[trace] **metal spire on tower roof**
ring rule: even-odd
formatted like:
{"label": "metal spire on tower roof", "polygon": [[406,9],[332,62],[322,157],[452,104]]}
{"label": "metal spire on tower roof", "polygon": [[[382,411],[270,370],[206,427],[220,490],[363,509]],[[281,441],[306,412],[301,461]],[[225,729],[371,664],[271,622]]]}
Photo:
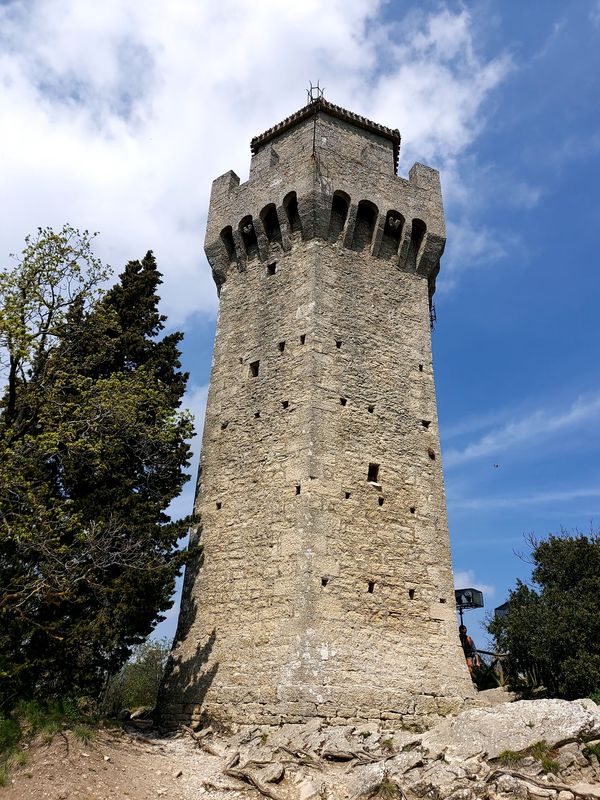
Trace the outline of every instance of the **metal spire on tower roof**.
{"label": "metal spire on tower roof", "polygon": [[310,80],[309,83],[309,87],[307,90],[307,100],[309,104],[317,100],[324,98],[324,88],[321,89],[319,79],[314,86]]}

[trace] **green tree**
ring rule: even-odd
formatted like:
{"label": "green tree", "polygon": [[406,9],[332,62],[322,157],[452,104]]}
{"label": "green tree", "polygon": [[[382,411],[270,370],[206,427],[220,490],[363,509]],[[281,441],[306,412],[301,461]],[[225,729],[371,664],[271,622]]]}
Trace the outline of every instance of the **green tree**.
{"label": "green tree", "polygon": [[587,696],[600,690],[600,533],[570,535],[563,533],[541,540],[531,539],[532,587],[519,581],[509,597],[509,610],[505,617],[492,619],[487,627],[495,638],[497,648],[509,654],[507,662],[509,676],[513,684],[527,687],[544,686],[550,695],[570,699]]}
{"label": "green tree", "polygon": [[110,682],[104,703],[105,712],[116,714],[125,709],[131,710],[142,707],[153,708],[156,702],[157,697],[170,649],[170,642],[166,639],[159,640],[148,640],[135,647],[128,661]]}
{"label": "green tree", "polygon": [[130,262],[116,284],[104,293],[99,287],[109,274],[92,253],[92,237],[67,226],[57,234],[47,228],[26,241],[25,250],[13,269],[0,272],[0,357],[6,384],[0,408],[0,703],[27,695],[57,695],[78,690],[98,694],[110,674],[117,672],[133,647],[149,634],[160,612],[169,608],[175,578],[185,558],[176,545],[188,521],[172,522],[164,510],[186,482],[192,424],[189,414],[178,411],[188,376],[179,369],[179,332],[159,338],[166,320],[158,312],[157,288],[162,280],[150,251],[141,262]]}

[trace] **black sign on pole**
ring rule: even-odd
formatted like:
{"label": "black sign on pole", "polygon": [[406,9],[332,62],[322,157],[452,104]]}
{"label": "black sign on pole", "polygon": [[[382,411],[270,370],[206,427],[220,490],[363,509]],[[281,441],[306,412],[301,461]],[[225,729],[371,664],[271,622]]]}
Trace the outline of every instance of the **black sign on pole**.
{"label": "black sign on pole", "polygon": [[463,625],[463,612],[465,609],[484,608],[483,594],[480,590],[473,588],[466,588],[464,589],[455,589],[455,597],[456,603],[460,616],[460,624]]}

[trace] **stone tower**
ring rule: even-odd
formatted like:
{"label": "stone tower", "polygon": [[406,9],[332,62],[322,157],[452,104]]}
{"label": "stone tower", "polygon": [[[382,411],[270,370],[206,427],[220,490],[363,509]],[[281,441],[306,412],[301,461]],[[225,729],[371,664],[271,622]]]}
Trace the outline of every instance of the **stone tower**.
{"label": "stone tower", "polygon": [[473,692],[457,634],[431,352],[430,306],[446,236],[438,171],[415,163],[407,179],[396,176],[400,134],[319,98],[253,140],[250,178],[245,184],[231,171],[213,182],[205,245],[221,300],[209,390],[196,501],[202,555],[187,568],[179,626],[161,701],[163,720],[173,723],[205,717],[242,723],[299,722],[318,715],[330,720],[383,719],[392,724],[419,724],[434,714],[456,711]]}

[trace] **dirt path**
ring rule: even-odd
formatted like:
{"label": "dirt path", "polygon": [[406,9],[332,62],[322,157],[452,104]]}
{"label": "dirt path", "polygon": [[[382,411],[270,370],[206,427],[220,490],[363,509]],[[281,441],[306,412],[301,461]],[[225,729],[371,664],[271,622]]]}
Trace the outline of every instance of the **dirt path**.
{"label": "dirt path", "polygon": [[[197,800],[202,797],[211,800],[230,800],[234,798],[257,798],[259,794],[250,789],[238,791],[234,787],[234,782],[223,777],[221,759],[199,750],[189,738],[151,738],[117,730],[100,730],[88,744],[79,743],[70,733],[56,735],[50,744],[36,742],[29,748],[27,765],[13,770],[8,785],[0,789],[0,800],[134,800]],[[212,785],[225,787],[228,782],[231,787],[227,792],[205,787]]]}

